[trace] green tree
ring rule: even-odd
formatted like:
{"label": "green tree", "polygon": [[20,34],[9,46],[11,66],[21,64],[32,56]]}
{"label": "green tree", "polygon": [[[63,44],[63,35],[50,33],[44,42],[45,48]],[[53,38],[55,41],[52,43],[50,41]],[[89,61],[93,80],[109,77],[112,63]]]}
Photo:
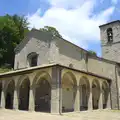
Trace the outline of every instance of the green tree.
{"label": "green tree", "polygon": [[90,55],[97,56],[97,53],[95,51],[91,50],[88,51]]}
{"label": "green tree", "polygon": [[22,39],[23,39],[25,34],[26,34],[26,31],[28,31],[27,24],[28,26],[27,20],[22,16],[23,17],[15,15],[14,16],[6,15],[5,16],[1,16],[0,19],[0,65],[9,64],[13,67],[14,63],[14,48],[15,48],[17,44],[19,44]]}
{"label": "green tree", "polygon": [[40,28],[40,31],[48,32],[52,33],[53,37],[54,36],[62,37],[56,28],[49,26],[44,26],[44,28]]}
{"label": "green tree", "polygon": [[29,32],[28,28],[28,24],[30,24],[26,21],[28,20],[23,16],[14,15],[13,17],[12,15],[12,18],[19,31],[20,39],[22,40],[27,32]]}

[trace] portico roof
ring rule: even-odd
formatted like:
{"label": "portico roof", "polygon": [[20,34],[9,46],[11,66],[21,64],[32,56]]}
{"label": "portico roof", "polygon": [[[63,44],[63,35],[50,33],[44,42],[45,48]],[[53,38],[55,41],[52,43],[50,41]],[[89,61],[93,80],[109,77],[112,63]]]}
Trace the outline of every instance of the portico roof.
{"label": "portico roof", "polygon": [[27,68],[19,70],[9,71],[11,72],[2,73],[0,74],[0,78],[7,77],[11,77],[9,76],[15,75],[13,76],[20,75],[25,73],[29,73],[33,71],[34,70],[36,70],[46,68],[57,66],[59,67],[68,69],[79,72],[89,75],[104,79],[111,81],[111,79],[100,75],[89,72],[83,71],[84,70],[80,70],[73,68],[72,68],[59,64],[54,63],[52,64],[44,64],[39,66]]}

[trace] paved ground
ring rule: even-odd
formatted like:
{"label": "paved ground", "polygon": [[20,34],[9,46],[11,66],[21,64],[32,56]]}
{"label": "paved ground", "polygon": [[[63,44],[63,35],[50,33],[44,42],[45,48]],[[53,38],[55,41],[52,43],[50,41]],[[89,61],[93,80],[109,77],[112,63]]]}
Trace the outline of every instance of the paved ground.
{"label": "paved ground", "polygon": [[62,116],[58,115],[53,115],[45,113],[35,112],[29,112],[21,111],[7,110],[3,109],[5,110],[0,110],[0,120],[40,120],[38,119],[45,120],[120,120],[120,111],[109,111],[111,110],[107,111],[106,110],[104,111],[96,111],[90,112],[86,111],[88,112],[72,113],[64,113]]}

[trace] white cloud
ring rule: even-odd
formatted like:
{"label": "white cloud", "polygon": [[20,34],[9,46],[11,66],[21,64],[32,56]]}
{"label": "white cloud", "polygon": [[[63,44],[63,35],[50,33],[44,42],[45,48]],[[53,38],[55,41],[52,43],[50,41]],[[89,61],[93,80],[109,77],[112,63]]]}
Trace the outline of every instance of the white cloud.
{"label": "white cloud", "polygon": [[[88,48],[88,43],[93,42],[98,42],[99,40],[99,28],[98,26],[102,24],[107,22],[114,11],[114,7],[111,7],[105,10],[101,11],[97,14],[93,14],[93,11],[95,7],[96,3],[96,1],[94,0],[84,0],[82,1],[79,6],[79,1],[81,0],[50,0],[51,2],[52,7],[46,11],[44,15],[41,18],[40,13],[40,9],[35,13],[32,15],[28,15],[28,20],[31,28],[34,27],[38,29],[45,26],[45,25],[52,26],[56,27],[57,29],[63,37],[64,38],[84,48]],[[67,9],[69,8],[74,8],[72,9]]]}
{"label": "white cloud", "polygon": [[111,3],[115,5],[118,3],[118,0],[111,0]]}
{"label": "white cloud", "polygon": [[81,6],[81,4],[85,1],[89,1],[87,0],[48,0],[52,6],[56,7],[59,8],[57,7],[62,8],[60,7],[68,9],[71,8],[76,8]]}

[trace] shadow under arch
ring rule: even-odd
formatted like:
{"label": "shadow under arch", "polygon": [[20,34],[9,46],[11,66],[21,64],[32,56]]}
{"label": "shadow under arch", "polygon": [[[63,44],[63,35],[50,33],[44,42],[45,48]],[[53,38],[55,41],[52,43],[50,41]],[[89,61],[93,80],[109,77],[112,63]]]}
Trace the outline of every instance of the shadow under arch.
{"label": "shadow under arch", "polygon": [[30,85],[30,81],[28,77],[26,76],[22,77],[20,80],[19,78],[19,82],[18,87],[19,85],[18,90],[18,100],[19,98],[18,106],[19,110],[28,110],[29,108],[29,99]]}
{"label": "shadow under arch", "polygon": [[108,97],[110,93],[109,88],[109,84],[108,83],[104,81],[102,85],[102,89],[103,97],[103,109],[107,108]]}
{"label": "shadow under arch", "polygon": [[80,111],[83,111],[88,109],[88,103],[90,92],[90,86],[88,78],[84,76],[83,75],[80,79],[79,84],[80,88],[79,86],[80,100]]}
{"label": "shadow under arch", "polygon": [[98,80],[96,79],[94,79],[92,83],[92,99],[93,105],[93,109],[98,109],[99,108],[99,104],[100,92],[100,85]]}
{"label": "shadow under arch", "polygon": [[7,84],[5,91],[5,108],[8,109],[13,109],[13,106],[14,94],[15,85],[14,80],[10,80]]}
{"label": "shadow under arch", "polygon": [[49,74],[49,73],[43,71],[39,73],[38,73],[33,82],[34,91],[34,95],[35,99],[34,97],[35,107],[35,111],[46,112],[50,112],[51,108],[51,78]]}
{"label": "shadow under arch", "polygon": [[2,82],[0,82],[0,107],[1,105],[1,100],[2,88]]}
{"label": "shadow under arch", "polygon": [[74,106],[76,94],[76,89],[77,83],[75,75],[71,72],[68,72],[64,73],[64,74],[62,78],[62,112],[70,112],[74,111]]}

